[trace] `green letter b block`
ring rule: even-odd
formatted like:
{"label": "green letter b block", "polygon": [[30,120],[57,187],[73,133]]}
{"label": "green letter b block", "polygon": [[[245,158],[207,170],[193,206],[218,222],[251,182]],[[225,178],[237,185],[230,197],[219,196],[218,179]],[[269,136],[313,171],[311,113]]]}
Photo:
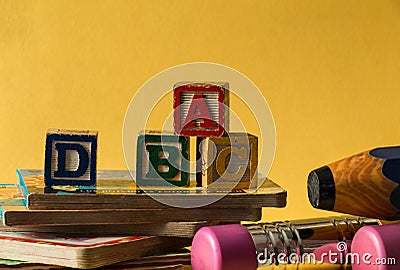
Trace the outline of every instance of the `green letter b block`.
{"label": "green letter b block", "polygon": [[140,186],[165,186],[169,183],[178,186],[187,186],[189,183],[189,164],[188,160],[189,154],[189,139],[184,136],[159,134],[141,134],[138,136],[137,147],[137,156],[136,183]]}

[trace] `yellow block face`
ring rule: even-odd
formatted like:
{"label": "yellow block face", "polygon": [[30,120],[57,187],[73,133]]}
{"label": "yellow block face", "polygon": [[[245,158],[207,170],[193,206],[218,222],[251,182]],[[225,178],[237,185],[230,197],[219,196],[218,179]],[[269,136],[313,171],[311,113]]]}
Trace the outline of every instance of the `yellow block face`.
{"label": "yellow block face", "polygon": [[200,147],[203,161],[203,166],[202,185],[208,187],[241,189],[249,187],[253,180],[257,175],[258,149],[258,140],[256,136],[244,133],[232,133],[228,136],[220,137],[211,137],[204,139]]}

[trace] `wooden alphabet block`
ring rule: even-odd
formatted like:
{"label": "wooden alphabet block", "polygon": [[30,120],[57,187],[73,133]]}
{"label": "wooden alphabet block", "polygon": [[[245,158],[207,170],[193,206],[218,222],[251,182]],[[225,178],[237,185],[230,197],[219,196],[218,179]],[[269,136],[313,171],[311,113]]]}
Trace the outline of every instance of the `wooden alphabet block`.
{"label": "wooden alphabet block", "polygon": [[182,82],[174,85],[174,128],[176,134],[191,136],[221,136],[225,131],[229,131],[229,110],[227,109],[229,106],[229,84],[225,82],[207,83],[196,83]]}
{"label": "wooden alphabet block", "polygon": [[142,186],[165,186],[169,183],[178,186],[189,186],[189,154],[190,142],[188,137],[170,134],[162,134],[153,132],[143,134],[139,134],[137,142],[137,158],[136,181],[137,185]]}
{"label": "wooden alphabet block", "polygon": [[245,133],[229,133],[228,136],[218,137],[211,137],[203,139],[201,144],[202,166],[202,186],[212,186],[210,187],[222,188],[226,187],[236,189],[245,189],[249,188],[252,181],[257,179],[258,153],[258,139],[256,136]]}
{"label": "wooden alphabet block", "polygon": [[49,129],[46,136],[45,157],[45,167],[44,178],[46,186],[61,185],[94,185],[96,182],[97,145],[97,131],[62,130],[60,129]]}

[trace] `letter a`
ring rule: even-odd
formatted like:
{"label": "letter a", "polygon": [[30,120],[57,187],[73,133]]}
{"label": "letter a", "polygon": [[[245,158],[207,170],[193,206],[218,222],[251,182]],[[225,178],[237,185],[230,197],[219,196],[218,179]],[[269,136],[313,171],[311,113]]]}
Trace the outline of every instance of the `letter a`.
{"label": "letter a", "polygon": [[209,128],[214,128],[218,125],[212,119],[208,108],[204,98],[202,94],[195,94],[190,105],[185,121],[182,124],[182,129],[189,128],[198,128],[202,129]]}

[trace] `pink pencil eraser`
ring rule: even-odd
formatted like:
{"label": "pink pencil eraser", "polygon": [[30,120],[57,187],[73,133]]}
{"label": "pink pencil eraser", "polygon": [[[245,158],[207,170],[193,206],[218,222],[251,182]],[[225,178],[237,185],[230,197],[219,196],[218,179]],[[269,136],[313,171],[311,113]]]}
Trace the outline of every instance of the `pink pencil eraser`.
{"label": "pink pencil eraser", "polygon": [[248,270],[255,270],[257,266],[256,248],[251,235],[245,226],[237,224],[230,225],[226,225],[206,227],[201,228],[196,234],[192,242],[191,256],[192,270],[229,270],[233,269]]}
{"label": "pink pencil eraser", "polygon": [[367,269],[382,270],[399,269],[400,265],[400,224],[392,224],[394,225],[374,226],[367,226],[363,227],[357,231],[352,242],[351,253],[359,258],[359,262],[357,261],[353,263],[352,268],[354,270],[369,270]]}
{"label": "pink pencil eraser", "polygon": [[317,261],[322,262],[334,264],[344,264],[347,255],[350,251],[350,243],[346,242],[339,242],[335,243],[329,243],[315,249],[313,252]]}

